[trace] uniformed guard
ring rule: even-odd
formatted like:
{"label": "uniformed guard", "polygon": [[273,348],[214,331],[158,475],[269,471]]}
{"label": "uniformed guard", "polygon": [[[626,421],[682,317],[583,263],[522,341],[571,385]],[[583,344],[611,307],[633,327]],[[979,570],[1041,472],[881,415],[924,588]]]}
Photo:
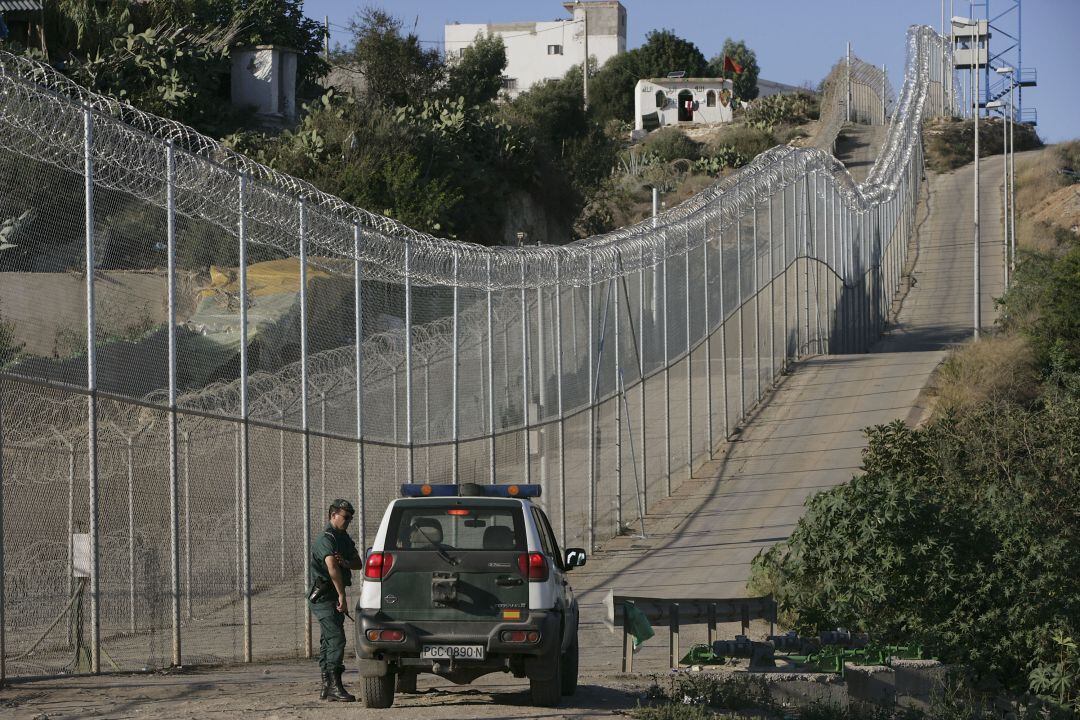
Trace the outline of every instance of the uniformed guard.
{"label": "uniformed guard", "polygon": [[347,500],[337,499],[329,506],[327,527],[313,539],[310,562],[311,588],[308,598],[311,611],[320,623],[320,654],[319,659],[323,682],[320,698],[324,700],[352,702],[356,699],[342,685],[344,651],[346,644],[343,621],[348,611],[346,588],[351,584],[351,570],[362,568],[363,562],[347,529],[354,515],[354,508]]}

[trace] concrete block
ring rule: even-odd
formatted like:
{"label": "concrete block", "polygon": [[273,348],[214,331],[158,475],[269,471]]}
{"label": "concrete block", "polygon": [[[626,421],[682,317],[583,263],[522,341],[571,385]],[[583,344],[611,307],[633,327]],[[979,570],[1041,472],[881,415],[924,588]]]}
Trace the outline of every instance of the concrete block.
{"label": "concrete block", "polygon": [[841,707],[847,706],[847,693],[845,683],[838,675],[829,673],[765,671],[752,673],[765,681],[774,700],[782,705],[802,707],[814,703],[821,703]]}
{"label": "concrete block", "polygon": [[866,703],[886,707],[895,706],[896,698],[895,674],[892,668],[887,666],[863,666],[845,663],[844,675],[847,686],[849,701],[853,703]]}
{"label": "concrete block", "polygon": [[941,688],[948,669],[937,660],[909,660],[892,658],[890,663],[894,671],[897,704],[909,707],[927,707],[935,691]]}

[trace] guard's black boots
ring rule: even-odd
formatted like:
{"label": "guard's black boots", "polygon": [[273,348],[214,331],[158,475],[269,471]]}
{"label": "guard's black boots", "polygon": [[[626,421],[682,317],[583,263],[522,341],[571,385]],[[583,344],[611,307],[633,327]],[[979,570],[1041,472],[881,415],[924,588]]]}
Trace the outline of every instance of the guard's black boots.
{"label": "guard's black boots", "polygon": [[332,701],[355,702],[355,697],[348,692],[343,686],[342,681],[342,671],[333,672],[333,682],[327,686],[327,695],[326,699]]}
{"label": "guard's black boots", "polygon": [[322,672],[322,685],[319,698],[322,700],[326,700],[333,685],[333,674],[329,672]]}

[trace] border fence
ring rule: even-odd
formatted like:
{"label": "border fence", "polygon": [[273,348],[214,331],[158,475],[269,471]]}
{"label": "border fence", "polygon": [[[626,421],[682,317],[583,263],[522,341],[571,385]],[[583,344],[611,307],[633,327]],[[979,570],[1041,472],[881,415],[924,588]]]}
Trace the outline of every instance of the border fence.
{"label": "border fence", "polygon": [[[365,544],[401,482],[536,482],[562,543],[588,546],[625,531],[649,532],[644,516],[716,451],[794,360],[811,354],[864,352],[878,334],[903,271],[922,170],[920,124],[942,110],[941,69],[948,44],[928,26],[908,30],[905,82],[894,102],[880,72],[859,60],[846,76],[866,90],[849,94],[871,122],[889,121],[888,139],[866,182],[856,185],[838,160],[820,149],[773,148],[733,175],[647,222],[567,245],[487,248],[423,235],[268,169],[193,131],[80,88],[42,64],[0,52],[0,313],[33,328],[25,348],[0,371],[0,678],[311,655],[311,620],[304,601],[310,538],[336,496],[356,499],[358,539]],[[842,104],[834,90],[822,111],[838,130]]]}

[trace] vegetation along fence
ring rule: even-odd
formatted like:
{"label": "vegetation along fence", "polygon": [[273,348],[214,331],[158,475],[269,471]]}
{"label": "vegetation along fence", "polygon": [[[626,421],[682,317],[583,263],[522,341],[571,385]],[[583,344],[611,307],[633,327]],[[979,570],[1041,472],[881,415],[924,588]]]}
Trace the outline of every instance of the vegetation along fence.
{"label": "vegetation along fence", "polygon": [[[642,517],[723,443],[793,359],[810,354],[863,352],[878,332],[902,271],[922,167],[919,130],[923,117],[942,110],[939,79],[946,43],[928,27],[914,27],[907,33],[908,63],[885,146],[867,181],[857,185],[836,159],[820,149],[775,148],[700,194],[647,222],[564,246],[488,248],[425,236],[255,163],[188,129],[87,91],[32,60],[0,53],[0,292],[6,317],[35,330],[0,375],[0,571],[0,678],[311,654],[311,621],[303,600],[309,541],[335,496],[356,501],[358,540],[366,543],[399,482],[536,482],[563,543],[590,546],[631,526],[648,532]],[[882,96],[855,92],[870,103],[865,116],[873,121]]]}

